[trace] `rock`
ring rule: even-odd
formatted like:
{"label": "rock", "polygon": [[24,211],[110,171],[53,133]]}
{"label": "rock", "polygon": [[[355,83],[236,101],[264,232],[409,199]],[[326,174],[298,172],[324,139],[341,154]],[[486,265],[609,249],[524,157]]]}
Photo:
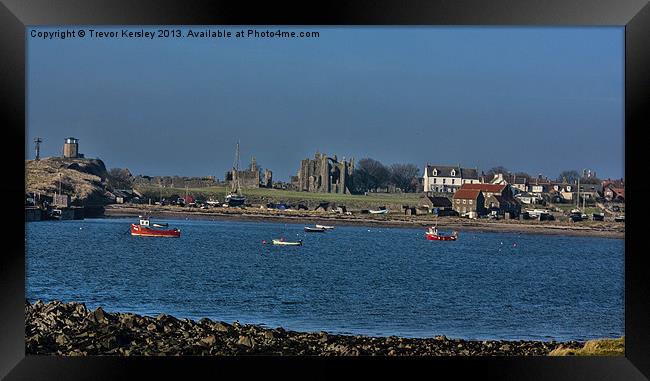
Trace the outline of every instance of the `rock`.
{"label": "rock", "polygon": [[214,335],[210,335],[210,336],[203,338],[201,341],[204,345],[211,346],[215,344],[216,342],[216,338]]}
{"label": "rock", "polygon": [[93,313],[92,316],[94,320],[95,321],[99,323],[106,323],[107,321],[106,315],[102,307],[98,307]]}
{"label": "rock", "polygon": [[227,332],[229,329],[229,325],[223,322],[218,322],[214,324],[212,328],[217,331],[223,332]]}
{"label": "rock", "polygon": [[251,338],[247,336],[239,336],[239,339],[237,343],[239,345],[241,345],[249,347],[253,347],[254,345],[254,340]]}
{"label": "rock", "polygon": [[56,337],[56,343],[60,345],[64,345],[68,342],[67,338],[63,335],[61,334]]}
{"label": "rock", "polygon": [[157,326],[155,324],[151,323],[147,326],[147,330],[151,332],[157,331]]}
{"label": "rock", "polygon": [[499,348],[500,350],[505,352],[510,351],[511,348],[509,344],[505,344],[503,345]]}
{"label": "rock", "polygon": [[274,339],[275,336],[272,331],[265,331],[263,335],[264,337],[265,338],[270,340]]}

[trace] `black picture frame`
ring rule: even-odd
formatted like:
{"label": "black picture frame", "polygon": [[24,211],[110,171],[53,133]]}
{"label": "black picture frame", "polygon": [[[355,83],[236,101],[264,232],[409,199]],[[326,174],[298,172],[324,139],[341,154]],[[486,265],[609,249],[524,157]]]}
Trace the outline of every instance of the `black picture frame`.
{"label": "black picture frame", "polygon": [[[644,171],[634,166],[643,166],[643,127],[647,127],[650,80],[650,8],[644,0],[565,1],[505,0],[409,1],[330,1],[294,3],[268,2],[252,5],[248,2],[148,0],[144,1],[24,0],[3,0],[0,4],[0,77],[4,98],[0,105],[5,142],[5,166],[10,168],[10,177],[3,182],[4,209],[9,230],[6,234],[0,269],[0,347],[0,375],[12,379],[113,379],[129,377],[137,370],[146,372],[147,378],[201,371],[218,378],[227,368],[245,375],[275,373],[284,374],[298,372],[312,377],[316,375],[338,377],[342,366],[363,367],[365,372],[381,374],[392,370],[414,372],[419,370],[433,376],[447,370],[457,375],[506,379],[639,380],[650,378],[650,295],[639,231]],[[625,356],[572,358],[538,357],[364,358],[353,359],[240,357],[235,358],[185,357],[170,359],[155,357],[89,357],[25,356],[24,336],[25,276],[25,250],[24,231],[16,221],[25,217],[18,200],[24,196],[24,170],[26,122],[25,117],[25,97],[26,27],[45,25],[187,25],[453,25],[560,26],[625,26],[625,170],[632,175],[627,181],[627,221],[625,241]],[[305,366],[318,368],[306,373]]]}

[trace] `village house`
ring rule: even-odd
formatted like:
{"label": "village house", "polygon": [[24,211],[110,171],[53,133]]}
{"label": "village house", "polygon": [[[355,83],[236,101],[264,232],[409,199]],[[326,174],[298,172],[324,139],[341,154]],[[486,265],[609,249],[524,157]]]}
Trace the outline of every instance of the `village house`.
{"label": "village house", "polygon": [[543,178],[541,174],[535,178],[531,178],[528,183],[528,192],[532,193],[533,195],[540,196],[550,191],[552,186],[551,181],[547,178]]}
{"label": "village house", "polygon": [[612,185],[610,185],[602,191],[605,198],[609,201],[616,202],[624,202],[625,200],[625,192],[624,188],[618,188]]}
{"label": "village house", "polygon": [[499,214],[509,213],[513,217],[518,216],[521,210],[521,204],[513,197],[510,185],[508,184],[491,184],[480,183],[476,184],[463,184],[459,190],[479,190],[483,194],[484,200],[484,208],[489,211],[495,211]]}
{"label": "village house", "polygon": [[518,201],[524,204],[537,204],[542,203],[543,199],[541,195],[535,194],[528,192],[520,192],[514,196]]}
{"label": "village house", "polygon": [[524,192],[528,192],[529,190],[529,183],[528,178],[524,177],[521,176],[517,177],[513,175],[513,179],[512,180],[511,185],[514,191],[516,188],[516,193]]}
{"label": "village house", "polygon": [[480,190],[470,189],[458,189],[453,196],[453,210],[460,214],[462,216],[468,215],[471,217],[476,217],[485,214],[485,198],[483,194]]}
{"label": "village house", "polygon": [[437,196],[422,194],[420,203],[419,204],[419,209],[427,209],[428,212],[441,216],[448,215],[452,214],[454,210],[452,202],[449,197],[443,196]]}
{"label": "village house", "polygon": [[431,165],[427,164],[424,169],[423,182],[423,188],[425,192],[436,193],[454,193],[464,184],[479,183],[478,169],[462,168],[459,166],[449,166]]}

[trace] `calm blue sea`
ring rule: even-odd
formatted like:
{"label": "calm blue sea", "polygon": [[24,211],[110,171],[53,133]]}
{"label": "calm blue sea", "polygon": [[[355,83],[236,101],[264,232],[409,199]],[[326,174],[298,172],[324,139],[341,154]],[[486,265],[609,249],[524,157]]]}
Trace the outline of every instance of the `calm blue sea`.
{"label": "calm blue sea", "polygon": [[[327,233],[303,233],[303,225],[279,223],[193,220],[161,220],[183,230],[179,239],[132,237],[126,233],[133,219],[88,219],[80,221],[35,222],[26,224],[26,296],[29,301],[54,299],[83,302],[90,308],[101,306],[108,311],[156,315],[162,312],[181,318],[199,319],[204,317],[229,322],[252,323],[292,330],[384,336],[427,337],[442,335],[455,338],[486,339],[586,340],[592,338],[624,335],[624,240],[616,239],[460,231],[459,242],[426,241],[422,229],[338,226]],[[288,240],[304,239],[303,247],[275,247],[261,243],[281,236]]]}

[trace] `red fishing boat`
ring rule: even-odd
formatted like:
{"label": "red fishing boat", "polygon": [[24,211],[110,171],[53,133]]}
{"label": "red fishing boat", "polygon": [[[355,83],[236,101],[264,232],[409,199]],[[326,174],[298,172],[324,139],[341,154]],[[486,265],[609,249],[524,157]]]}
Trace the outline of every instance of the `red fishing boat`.
{"label": "red fishing boat", "polygon": [[158,226],[162,227],[168,224],[156,224],[154,223],[152,227],[148,218],[140,216],[139,224],[131,224],[130,231],[132,236],[138,236],[161,237],[180,237],[180,229],[175,228],[173,229],[163,229],[157,228]]}
{"label": "red fishing boat", "polygon": [[431,227],[426,231],[425,236],[427,240],[448,241],[453,241],[457,240],[457,232],[455,231],[450,235],[442,235],[438,233],[437,227]]}

